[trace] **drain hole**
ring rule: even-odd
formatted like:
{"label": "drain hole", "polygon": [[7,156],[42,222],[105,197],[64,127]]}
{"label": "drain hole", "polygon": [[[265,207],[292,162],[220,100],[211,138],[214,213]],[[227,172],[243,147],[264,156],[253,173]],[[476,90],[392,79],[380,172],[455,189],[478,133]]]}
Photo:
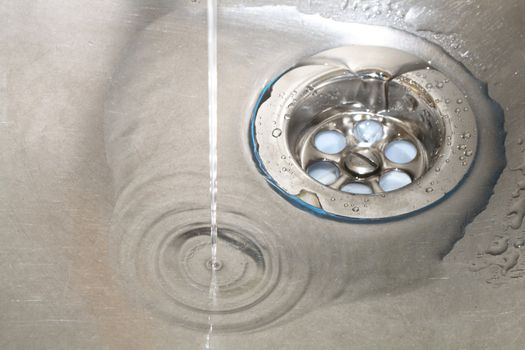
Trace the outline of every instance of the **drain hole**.
{"label": "drain hole", "polygon": [[374,143],[382,139],[384,134],[383,128],[382,124],[376,121],[372,120],[365,120],[359,122],[355,125],[354,132],[355,136],[359,142],[369,144]]}
{"label": "drain hole", "polygon": [[317,149],[321,152],[328,154],[336,154],[342,151],[346,146],[346,138],[340,132],[333,130],[324,130],[317,133],[314,140],[314,144]]}
{"label": "drain hole", "polygon": [[320,161],[314,163],[308,167],[307,172],[314,179],[322,184],[327,185],[331,185],[339,178],[340,174],[339,168],[331,162],[327,161]]}
{"label": "drain hole", "polygon": [[411,177],[406,173],[400,170],[393,170],[384,174],[379,180],[379,184],[382,189],[386,192],[390,192],[404,187],[410,184],[412,181]]}
{"label": "drain hole", "polygon": [[[351,45],[326,51],[305,60],[280,77],[268,101],[257,107],[257,112],[250,125],[255,158],[262,171],[282,192],[324,212],[351,218],[377,218],[394,216],[423,208],[442,198],[456,186],[466,174],[475,158],[477,138],[477,120],[471,108],[465,107],[471,100],[461,88],[427,61],[396,49]],[[399,200],[383,200],[387,198],[402,198],[406,195],[413,206],[398,206]],[[359,210],[354,210],[357,200],[361,203]],[[441,183],[436,191],[432,189],[437,182]]]}
{"label": "drain hole", "polygon": [[404,140],[395,140],[387,145],[385,149],[385,156],[391,161],[395,163],[402,164],[409,163],[415,159],[417,155],[417,148],[411,142]]}
{"label": "drain hole", "polygon": [[373,191],[371,187],[365,184],[359,183],[348,183],[341,188],[341,191],[354,194],[373,194]]}

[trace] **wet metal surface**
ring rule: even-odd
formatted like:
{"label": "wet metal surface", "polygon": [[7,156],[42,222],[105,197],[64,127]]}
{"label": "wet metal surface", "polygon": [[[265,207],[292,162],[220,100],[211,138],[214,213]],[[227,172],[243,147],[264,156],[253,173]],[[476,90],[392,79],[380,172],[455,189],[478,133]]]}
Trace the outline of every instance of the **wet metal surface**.
{"label": "wet metal surface", "polygon": [[[225,230],[220,245],[227,256],[217,273],[225,272],[225,292],[210,345],[215,349],[424,349],[522,349],[525,345],[524,320],[525,256],[524,229],[525,133],[523,100],[524,2],[460,1],[282,1],[276,7],[263,0],[245,4],[224,0],[219,11],[219,229]],[[202,349],[207,342],[209,313],[199,288],[209,270],[199,250],[202,228],[209,224],[206,34],[206,10],[202,1],[69,1],[1,1],[0,6],[0,130],[0,349]],[[390,26],[410,32],[436,43],[487,85],[491,97],[503,107],[506,127],[481,131],[505,140],[505,149],[487,150],[482,142],[472,171],[481,174],[479,158],[504,169],[499,178],[464,182],[450,198],[413,217],[382,224],[350,224],[323,219],[292,206],[270,188],[253,163],[248,137],[249,121],[259,93],[270,80],[302,58],[347,43],[347,21]]]}

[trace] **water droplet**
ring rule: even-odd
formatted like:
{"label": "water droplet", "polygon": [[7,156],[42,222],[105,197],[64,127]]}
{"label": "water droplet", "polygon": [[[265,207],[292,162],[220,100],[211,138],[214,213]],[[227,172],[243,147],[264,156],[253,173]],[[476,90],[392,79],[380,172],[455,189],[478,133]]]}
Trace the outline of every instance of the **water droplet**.
{"label": "water droplet", "polygon": [[331,197],[331,201],[335,201],[337,199],[335,197]]}
{"label": "water droplet", "polygon": [[281,155],[281,159],[286,159],[286,155]]}
{"label": "water droplet", "polygon": [[352,210],[354,212],[359,212],[359,207],[353,207]]}
{"label": "water droplet", "polygon": [[276,138],[280,136],[281,136],[282,132],[282,130],[278,128],[274,129],[272,132],[272,136]]}
{"label": "water droplet", "polygon": [[468,107],[464,107],[464,109],[463,109],[465,112],[470,110],[469,109]]}
{"label": "water droplet", "polygon": [[470,157],[473,153],[473,151],[469,150],[467,150],[464,152],[465,156]]}
{"label": "water droplet", "polygon": [[446,100],[445,98],[445,103],[448,104],[452,101],[451,100],[447,98]]}
{"label": "water droplet", "polygon": [[460,113],[461,111],[461,109],[460,108],[456,108],[455,111],[456,113]]}
{"label": "water droplet", "polygon": [[348,207],[349,205],[349,203],[344,203],[344,207]]}
{"label": "water droplet", "polygon": [[427,83],[426,86],[427,89],[432,89],[433,85],[431,83]]}
{"label": "water droplet", "polygon": [[424,190],[428,193],[430,193],[434,191],[434,189],[432,187],[428,187]]}
{"label": "water droplet", "polygon": [[465,157],[464,156],[460,156],[459,159],[461,161],[465,160]]}
{"label": "water droplet", "polygon": [[461,137],[461,138],[465,139],[469,139],[471,136],[472,135],[468,132],[466,132],[462,134]]}
{"label": "water droplet", "polygon": [[435,167],[435,172],[440,172],[440,168],[438,166],[436,169]]}
{"label": "water droplet", "polygon": [[463,161],[462,164],[464,166],[465,166],[469,163],[467,161]]}
{"label": "water droplet", "polygon": [[438,82],[436,85],[436,87],[440,89],[443,88],[444,84],[442,82]]}
{"label": "water droplet", "polygon": [[466,149],[466,145],[464,144],[460,145],[457,146],[458,150],[462,150]]}
{"label": "water droplet", "polygon": [[462,104],[463,102],[463,100],[462,99],[458,99],[456,102],[459,104]]}

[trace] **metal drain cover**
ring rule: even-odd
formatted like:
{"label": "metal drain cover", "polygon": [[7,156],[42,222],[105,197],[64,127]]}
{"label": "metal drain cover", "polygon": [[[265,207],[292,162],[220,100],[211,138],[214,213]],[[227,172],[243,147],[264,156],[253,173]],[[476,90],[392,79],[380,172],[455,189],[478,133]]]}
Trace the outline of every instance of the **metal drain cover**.
{"label": "metal drain cover", "polygon": [[260,168],[277,190],[288,199],[319,214],[343,219],[348,218],[374,219],[394,217],[414,212],[440,200],[454,189],[467,174],[476,154],[478,140],[476,118],[462,89],[428,62],[406,52],[390,48],[355,45],[328,50],[304,60],[264,89],[252,120],[252,138],[254,154]]}

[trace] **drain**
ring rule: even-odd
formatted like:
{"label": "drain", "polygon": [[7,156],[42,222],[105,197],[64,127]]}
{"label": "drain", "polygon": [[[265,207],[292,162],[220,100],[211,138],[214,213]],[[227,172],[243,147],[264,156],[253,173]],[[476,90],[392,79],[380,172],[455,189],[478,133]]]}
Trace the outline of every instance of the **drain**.
{"label": "drain", "polygon": [[285,73],[265,90],[252,121],[254,152],[261,169],[280,192],[290,199],[319,213],[346,218],[383,218],[403,215],[423,208],[439,200],[455,188],[468,172],[477,152],[477,135],[476,118],[461,88],[430,64],[408,53],[391,48],[360,46],[348,46],[327,51],[302,61],[299,65]]}

